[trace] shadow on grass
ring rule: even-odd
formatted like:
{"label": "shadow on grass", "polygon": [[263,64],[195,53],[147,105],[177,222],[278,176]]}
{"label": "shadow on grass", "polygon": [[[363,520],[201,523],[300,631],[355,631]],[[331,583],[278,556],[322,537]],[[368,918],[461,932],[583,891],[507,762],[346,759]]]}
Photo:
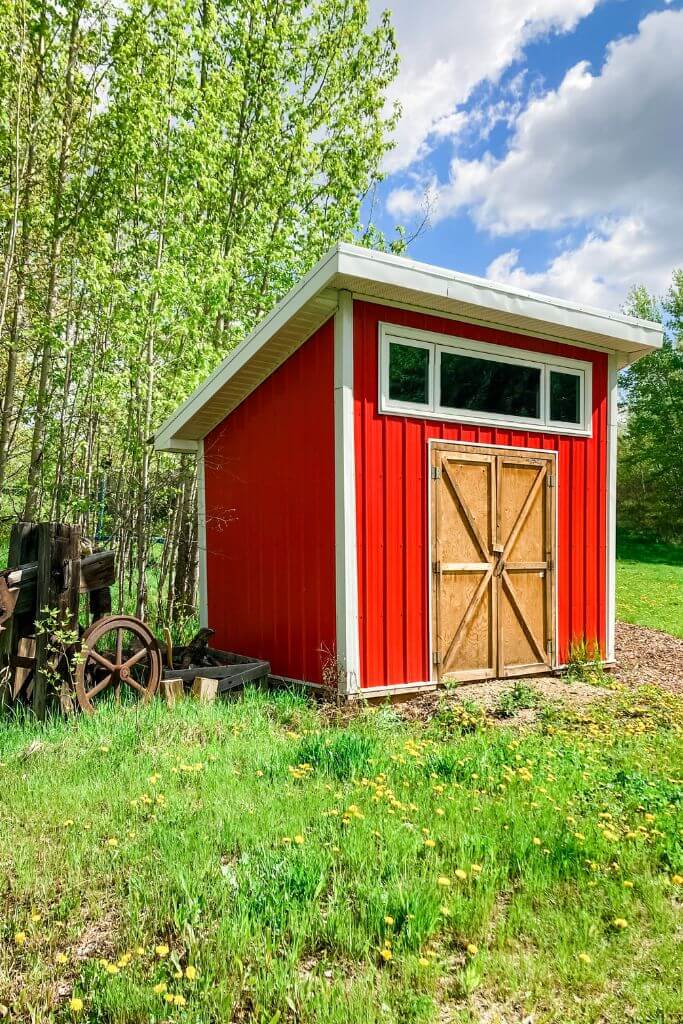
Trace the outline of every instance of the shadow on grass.
{"label": "shadow on grass", "polygon": [[635,536],[619,531],[617,535],[617,558],[622,561],[639,562],[654,564],[663,564],[675,566],[683,566],[683,545],[670,544],[646,538]]}

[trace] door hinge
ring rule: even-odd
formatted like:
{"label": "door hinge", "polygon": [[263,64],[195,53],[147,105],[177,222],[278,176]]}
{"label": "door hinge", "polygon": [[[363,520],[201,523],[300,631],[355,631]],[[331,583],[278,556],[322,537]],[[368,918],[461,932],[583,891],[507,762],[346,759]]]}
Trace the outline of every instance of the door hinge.
{"label": "door hinge", "polygon": [[435,666],[439,666],[441,662],[441,656],[439,651],[434,650],[432,656],[432,664]]}
{"label": "door hinge", "polygon": [[441,575],[441,561],[433,561],[432,564],[432,573],[435,575]]}
{"label": "door hinge", "polygon": [[432,466],[431,471],[431,478],[434,480],[438,480],[441,476],[441,469],[437,466]]}
{"label": "door hinge", "polygon": [[553,640],[549,639],[546,644],[546,651],[549,656],[552,657],[553,651]]}
{"label": "door hinge", "polygon": [[552,473],[548,473],[547,478],[547,483],[548,487],[554,487],[554,477]]}
{"label": "door hinge", "polygon": [[547,571],[549,572],[553,572],[554,570],[554,562],[552,559],[548,559],[547,562]]}

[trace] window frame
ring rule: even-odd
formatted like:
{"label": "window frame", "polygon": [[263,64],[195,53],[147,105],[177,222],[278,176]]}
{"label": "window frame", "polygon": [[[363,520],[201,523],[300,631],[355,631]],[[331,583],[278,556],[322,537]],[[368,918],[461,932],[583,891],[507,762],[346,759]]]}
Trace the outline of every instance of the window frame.
{"label": "window frame", "polygon": [[[430,413],[434,408],[434,388],[435,384],[434,371],[434,343],[415,338],[411,335],[404,337],[396,337],[387,332],[382,334],[380,364],[381,388],[382,394],[386,397],[386,401],[393,411]],[[428,403],[416,403],[391,399],[389,395],[390,345],[393,342],[410,347],[429,350],[430,355],[428,377]]]}
{"label": "window frame", "polygon": [[[446,421],[462,422],[485,426],[507,426],[544,433],[592,436],[592,362],[535,352],[381,322],[379,326],[379,411],[384,414],[397,414]],[[452,408],[441,404],[441,356],[443,352],[540,369],[539,418]],[[392,342],[430,349],[429,384],[429,404],[392,401],[389,396],[389,347]],[[550,420],[550,370],[579,376],[581,421],[577,424]]]}

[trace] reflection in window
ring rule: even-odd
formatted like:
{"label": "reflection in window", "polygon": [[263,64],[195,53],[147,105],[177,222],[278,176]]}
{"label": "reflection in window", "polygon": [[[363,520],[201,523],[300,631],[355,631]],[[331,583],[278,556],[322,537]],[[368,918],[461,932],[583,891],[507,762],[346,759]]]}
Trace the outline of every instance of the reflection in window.
{"label": "reflection in window", "polygon": [[430,349],[408,345],[403,345],[392,342],[389,347],[389,399],[394,401],[427,405],[430,400],[429,390],[430,356]]}
{"label": "reflection in window", "polygon": [[550,370],[550,420],[554,422],[578,424],[581,422],[580,400],[580,379],[579,375]]}
{"label": "reflection in window", "polygon": [[540,418],[541,368],[442,352],[440,378],[440,405],[451,408],[534,419]]}

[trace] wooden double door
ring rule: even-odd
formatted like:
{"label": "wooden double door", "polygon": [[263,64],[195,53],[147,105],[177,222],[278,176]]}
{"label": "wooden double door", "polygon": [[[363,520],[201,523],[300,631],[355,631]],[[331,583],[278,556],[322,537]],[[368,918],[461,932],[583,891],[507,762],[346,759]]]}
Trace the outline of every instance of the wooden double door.
{"label": "wooden double door", "polygon": [[529,453],[515,449],[441,444],[432,446],[431,465],[432,607],[432,649],[435,674],[440,681],[455,680],[463,681],[546,672],[553,664],[555,545],[554,512],[555,454]]}

